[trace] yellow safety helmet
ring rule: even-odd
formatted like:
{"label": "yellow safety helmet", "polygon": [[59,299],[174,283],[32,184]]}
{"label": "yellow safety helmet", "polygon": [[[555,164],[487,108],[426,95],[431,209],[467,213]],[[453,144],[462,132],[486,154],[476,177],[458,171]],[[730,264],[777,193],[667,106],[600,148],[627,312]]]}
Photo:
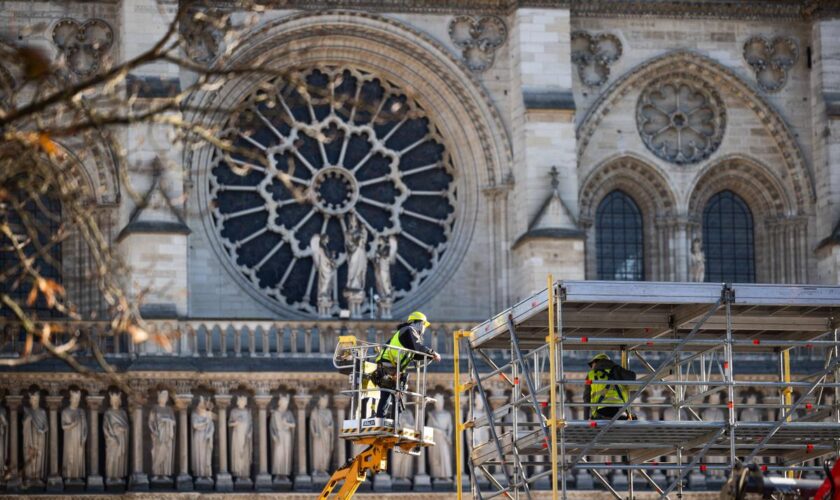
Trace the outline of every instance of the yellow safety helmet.
{"label": "yellow safety helmet", "polygon": [[410,314],[407,319],[407,322],[410,323],[417,321],[422,321],[425,327],[429,328],[430,323],[427,319],[426,315],[419,311],[415,311]]}
{"label": "yellow safety helmet", "polygon": [[599,360],[605,360],[609,361],[610,357],[607,355],[603,353],[599,353],[594,356],[589,360],[587,364],[591,365],[593,363]]}

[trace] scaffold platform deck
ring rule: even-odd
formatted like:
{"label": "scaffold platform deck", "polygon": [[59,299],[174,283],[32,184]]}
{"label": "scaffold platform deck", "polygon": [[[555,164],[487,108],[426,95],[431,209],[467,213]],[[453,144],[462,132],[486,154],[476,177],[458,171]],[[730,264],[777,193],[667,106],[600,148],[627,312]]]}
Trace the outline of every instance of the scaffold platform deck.
{"label": "scaffold platform deck", "polygon": [[[687,475],[701,467],[728,470],[738,463],[760,461],[774,469],[818,470],[802,464],[840,451],[840,378],[838,324],[840,317],[840,287],[791,285],[572,281],[549,281],[548,287],[467,331],[456,334],[455,355],[465,346],[469,378],[461,378],[459,363],[455,362],[456,414],[464,392],[468,398],[466,418],[457,417],[458,431],[482,429],[487,440],[472,445],[467,456],[474,498],[492,498],[501,495],[528,498],[535,482],[546,479],[565,497],[567,478],[572,470],[586,470],[617,498],[623,498],[599,471],[620,469],[628,476],[629,497],[633,498],[633,474],[638,474],[666,499],[672,490],[681,492]],[[564,369],[570,358],[588,353],[609,352],[613,360],[627,368],[632,363],[639,377],[634,381],[621,381],[631,389],[627,403],[610,405],[620,408],[612,420],[586,420],[593,405],[568,396],[588,382]],[[735,391],[747,388],[778,392],[777,417],[764,421],[739,421],[739,414],[750,404],[736,400]],[[777,374],[758,381],[736,370],[735,366],[743,357],[777,366]],[[819,353],[819,367],[791,365],[791,350]],[[673,409],[672,420],[635,420],[635,416],[653,407]],[[649,402],[643,393],[656,386],[669,396],[668,404]],[[669,471],[668,484],[657,484],[647,472],[652,470]],[[701,419],[701,411],[710,408],[717,408],[723,419]],[[834,402],[825,403],[829,392]]]}

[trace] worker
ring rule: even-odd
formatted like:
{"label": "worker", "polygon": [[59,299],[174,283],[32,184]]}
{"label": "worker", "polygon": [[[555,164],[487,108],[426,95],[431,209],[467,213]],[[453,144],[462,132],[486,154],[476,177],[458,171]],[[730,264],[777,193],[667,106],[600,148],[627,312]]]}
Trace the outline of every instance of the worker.
{"label": "worker", "polygon": [[[384,349],[376,358],[377,367],[372,380],[382,389],[397,390],[397,373],[399,368],[400,385],[399,390],[403,390],[407,382],[408,373],[407,368],[414,359],[416,354],[398,348],[424,353],[432,357],[435,361],[439,362],[441,358],[437,352],[422,343],[424,333],[430,324],[423,313],[416,311],[409,315],[406,322],[398,325],[396,330]],[[377,418],[393,418],[395,402],[394,393],[389,391],[381,391],[380,398],[376,412]]]}
{"label": "worker", "polygon": [[[636,379],[636,373],[614,363],[608,355],[601,353],[592,357],[588,363],[590,368],[586,378],[584,396],[584,403],[596,405],[588,406],[591,420],[611,419],[622,409],[618,406],[605,406],[608,405],[623,405],[628,401],[629,389],[627,385],[622,384],[618,382]],[[620,416],[619,420],[632,419],[632,414],[627,410],[624,415]]]}

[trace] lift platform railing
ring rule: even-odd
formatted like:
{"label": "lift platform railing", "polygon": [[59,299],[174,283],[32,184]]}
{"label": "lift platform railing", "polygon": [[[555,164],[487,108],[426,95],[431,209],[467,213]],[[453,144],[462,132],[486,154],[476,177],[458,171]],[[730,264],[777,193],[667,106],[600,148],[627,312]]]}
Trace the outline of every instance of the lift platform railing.
{"label": "lift platform railing", "polygon": [[[364,342],[350,336],[344,336],[339,339],[333,359],[333,364],[338,371],[349,376],[350,388],[340,392],[351,397],[350,413],[352,424],[349,428],[345,422],[339,437],[353,441],[361,440],[366,436],[389,436],[398,438],[398,442],[405,441],[415,441],[421,444],[425,439],[425,407],[429,398],[426,397],[427,383],[426,369],[432,358],[429,354],[400,347]],[[372,378],[377,367],[377,359],[385,348],[397,351],[400,357],[411,355],[414,359],[406,366],[397,365],[394,372],[395,388],[378,387]],[[392,394],[393,418],[376,418],[375,414],[379,400],[385,393]],[[413,424],[405,425],[407,411],[413,415]],[[419,454],[419,448],[410,448],[412,454]],[[409,384],[413,385],[413,390],[409,390]]]}

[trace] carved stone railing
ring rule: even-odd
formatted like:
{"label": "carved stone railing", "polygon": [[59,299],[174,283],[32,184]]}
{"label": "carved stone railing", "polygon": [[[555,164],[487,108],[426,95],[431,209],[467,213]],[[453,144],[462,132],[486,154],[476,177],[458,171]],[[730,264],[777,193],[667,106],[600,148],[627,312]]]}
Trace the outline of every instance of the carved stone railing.
{"label": "carved stone railing", "polygon": [[[362,340],[379,343],[387,342],[396,325],[395,321],[284,321],[250,320],[198,319],[174,320],[146,320],[149,341],[135,344],[125,335],[114,335],[108,322],[62,322],[54,335],[54,342],[82,333],[88,334],[79,337],[91,339],[107,357],[151,356],[174,356],[203,358],[232,357],[275,357],[293,355],[305,357],[332,357],[339,335],[353,335]],[[426,333],[426,342],[445,357],[452,352],[452,332],[471,327],[470,323],[445,322],[433,325]],[[22,328],[14,323],[0,323],[0,357],[15,357],[23,355],[26,343]],[[38,343],[30,354],[39,355]],[[82,342],[80,350],[86,349]]]}

